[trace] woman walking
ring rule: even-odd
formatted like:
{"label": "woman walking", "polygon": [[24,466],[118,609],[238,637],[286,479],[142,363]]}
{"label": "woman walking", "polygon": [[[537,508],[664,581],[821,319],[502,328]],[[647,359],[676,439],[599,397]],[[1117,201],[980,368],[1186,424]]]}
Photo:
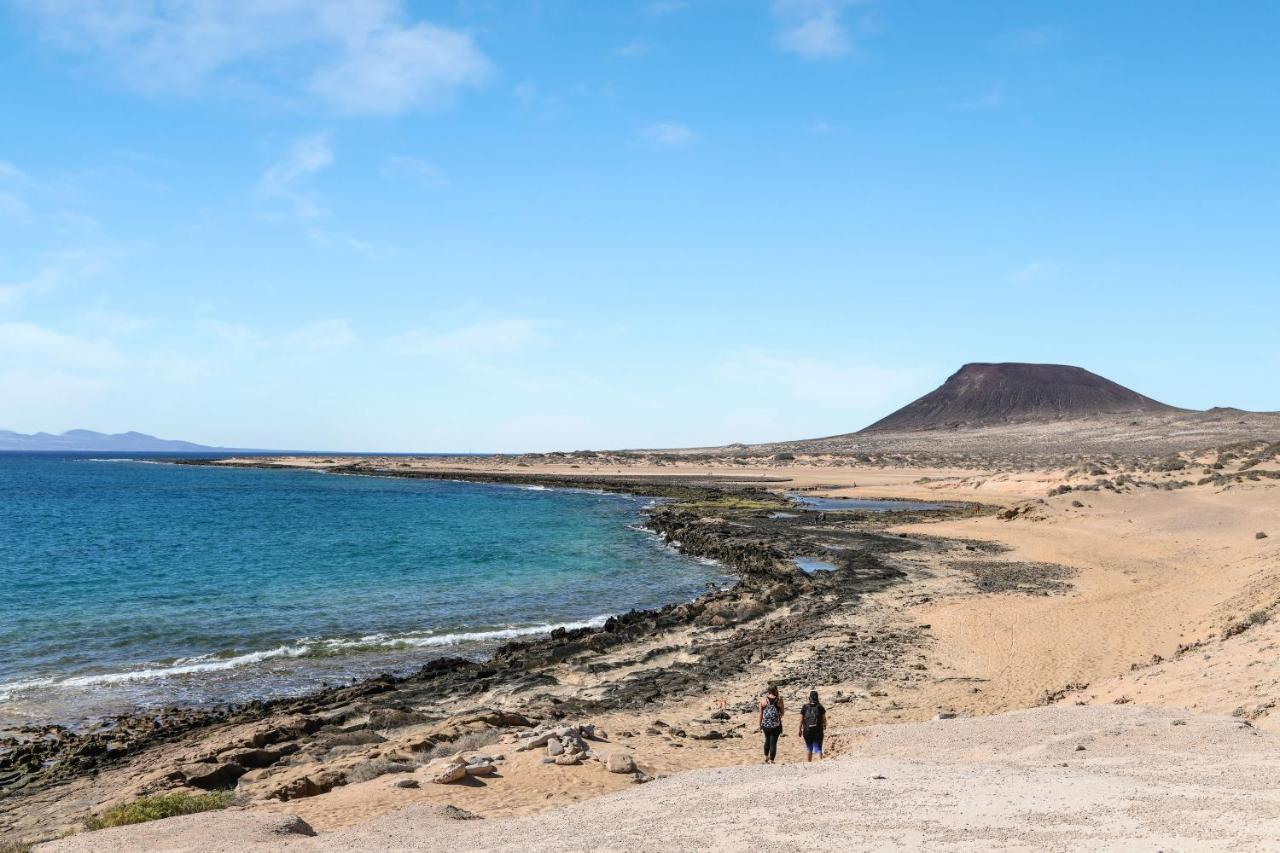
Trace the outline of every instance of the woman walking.
{"label": "woman walking", "polygon": [[761,730],[764,735],[764,746],[765,764],[775,763],[778,741],[783,729],[782,719],[785,711],[784,704],[779,694],[776,686],[770,686],[760,701],[759,706],[759,717]]}
{"label": "woman walking", "polygon": [[807,754],[807,761],[813,761],[815,756],[821,761],[823,746],[823,740],[826,724],[826,715],[825,708],[820,704],[817,690],[810,692],[808,703],[802,707],[800,714],[800,726],[799,733],[805,742]]}

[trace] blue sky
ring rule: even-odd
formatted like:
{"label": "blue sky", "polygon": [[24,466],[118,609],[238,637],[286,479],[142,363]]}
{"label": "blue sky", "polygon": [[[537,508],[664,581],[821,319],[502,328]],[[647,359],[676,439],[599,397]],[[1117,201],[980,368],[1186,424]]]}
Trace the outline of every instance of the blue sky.
{"label": "blue sky", "polygon": [[1280,233],[1280,8],[1274,4],[943,2],[812,0],[444,0],[0,1],[0,429],[132,429],[222,445],[367,450],[505,450],[710,444],[805,437],[855,430],[929,390],[967,360],[1077,363],[1174,405],[1280,409]]}

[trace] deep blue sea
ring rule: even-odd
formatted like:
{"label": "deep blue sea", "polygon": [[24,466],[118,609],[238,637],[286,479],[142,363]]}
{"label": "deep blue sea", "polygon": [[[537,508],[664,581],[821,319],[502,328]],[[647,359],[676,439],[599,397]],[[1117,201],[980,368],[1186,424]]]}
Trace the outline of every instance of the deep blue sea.
{"label": "deep blue sea", "polygon": [[480,654],[514,637],[544,633],[559,625],[596,625],[611,614],[690,598],[725,578],[720,568],[675,554],[637,526],[648,499],[585,491],[267,470],[179,466],[104,454],[0,454],[0,725],[21,720],[73,722],[165,704],[200,705],[288,694],[388,671],[408,671],[441,654]]}

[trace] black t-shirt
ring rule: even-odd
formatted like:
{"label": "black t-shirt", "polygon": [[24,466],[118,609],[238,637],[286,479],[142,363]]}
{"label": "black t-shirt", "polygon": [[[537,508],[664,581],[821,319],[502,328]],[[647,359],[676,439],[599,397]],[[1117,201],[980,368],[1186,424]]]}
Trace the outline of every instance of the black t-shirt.
{"label": "black t-shirt", "polygon": [[[824,727],[825,719],[825,708],[820,704],[814,705],[807,703],[801,708],[801,718],[804,723],[806,729],[811,729],[816,728],[820,729]],[[816,707],[816,717],[817,723],[814,725],[810,725],[810,717],[814,714],[809,710]]]}

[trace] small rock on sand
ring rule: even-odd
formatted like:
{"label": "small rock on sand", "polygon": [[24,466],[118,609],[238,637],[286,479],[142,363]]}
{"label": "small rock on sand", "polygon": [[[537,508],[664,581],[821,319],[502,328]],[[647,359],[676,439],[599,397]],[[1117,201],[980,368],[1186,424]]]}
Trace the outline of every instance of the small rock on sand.
{"label": "small rock on sand", "polygon": [[467,776],[466,768],[466,764],[451,764],[440,771],[432,778],[432,782],[436,784],[451,784],[461,780]]}
{"label": "small rock on sand", "polygon": [[613,752],[608,757],[606,761],[606,767],[609,772],[623,774],[633,773],[635,770],[634,760],[631,755],[624,752]]}

